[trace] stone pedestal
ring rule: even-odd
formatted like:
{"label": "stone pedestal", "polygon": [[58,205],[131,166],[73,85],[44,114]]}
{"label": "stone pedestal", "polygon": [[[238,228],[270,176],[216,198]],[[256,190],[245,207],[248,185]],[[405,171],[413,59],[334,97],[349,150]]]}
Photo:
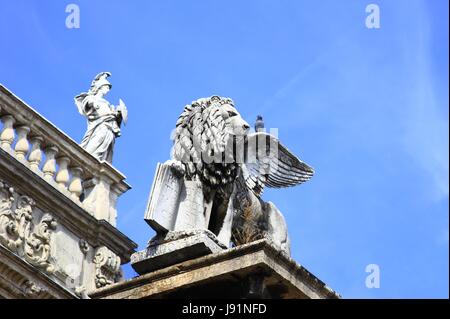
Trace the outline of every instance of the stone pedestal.
{"label": "stone pedestal", "polygon": [[144,299],[175,298],[179,299],[214,298],[242,298],[246,299],[263,298],[300,299],[333,299],[340,298],[340,296],[307,270],[291,259],[282,254],[266,240],[260,240],[252,243],[229,249],[224,250],[186,261],[141,275],[133,279],[102,288],[89,295],[93,298],[116,299]]}
{"label": "stone pedestal", "polygon": [[221,252],[226,247],[217,240],[214,234],[207,230],[170,232],[164,236],[155,238],[150,241],[146,249],[133,254],[131,258],[131,262],[132,266],[137,273],[141,275],[152,271],[170,266],[184,261],[193,259],[213,253]]}

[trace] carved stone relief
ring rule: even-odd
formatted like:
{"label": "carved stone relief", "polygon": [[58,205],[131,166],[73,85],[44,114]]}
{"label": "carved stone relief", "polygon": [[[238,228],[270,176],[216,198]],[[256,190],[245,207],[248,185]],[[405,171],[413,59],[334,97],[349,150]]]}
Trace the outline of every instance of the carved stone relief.
{"label": "carved stone relief", "polygon": [[122,272],[120,267],[121,263],[120,257],[119,257],[106,247],[102,246],[97,249],[93,261],[96,269],[95,274],[95,284],[97,288],[99,288],[118,282],[122,277]]}
{"label": "carved stone relief", "polygon": [[34,216],[35,208],[35,204],[34,200],[27,196],[17,194],[11,186],[0,180],[0,243],[19,256],[24,258],[26,261],[49,274],[54,273],[55,267],[52,261],[50,251],[52,239],[52,234],[57,226],[56,220],[49,214],[45,214],[40,218]]}

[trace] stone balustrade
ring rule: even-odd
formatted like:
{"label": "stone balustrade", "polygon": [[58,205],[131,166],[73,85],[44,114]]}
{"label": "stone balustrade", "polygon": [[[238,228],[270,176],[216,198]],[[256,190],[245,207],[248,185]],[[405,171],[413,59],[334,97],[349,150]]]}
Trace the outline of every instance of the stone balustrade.
{"label": "stone balustrade", "polygon": [[73,140],[29,106],[0,84],[0,148],[12,156],[56,188],[61,192],[98,219],[105,219],[115,227],[116,221],[116,202],[118,197],[131,187],[124,181],[125,177],[108,163],[99,161],[83,149]]}

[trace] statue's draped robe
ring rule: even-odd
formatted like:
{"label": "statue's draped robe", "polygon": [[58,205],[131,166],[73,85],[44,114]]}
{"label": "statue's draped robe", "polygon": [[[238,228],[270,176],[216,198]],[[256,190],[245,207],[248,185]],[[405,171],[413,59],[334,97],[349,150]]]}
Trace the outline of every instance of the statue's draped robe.
{"label": "statue's draped robe", "polygon": [[115,137],[120,135],[120,129],[118,125],[115,113],[111,105],[105,99],[90,95],[78,96],[79,99],[82,113],[86,116],[88,123],[87,130],[80,144],[85,150],[101,161],[112,162],[113,150],[115,139]]}

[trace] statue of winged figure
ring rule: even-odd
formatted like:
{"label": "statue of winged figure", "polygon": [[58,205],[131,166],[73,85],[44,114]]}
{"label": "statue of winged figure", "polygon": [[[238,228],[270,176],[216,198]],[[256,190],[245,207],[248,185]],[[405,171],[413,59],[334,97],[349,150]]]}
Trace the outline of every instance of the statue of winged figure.
{"label": "statue of winged figure", "polygon": [[113,151],[115,138],[120,136],[121,132],[120,128],[122,123],[127,124],[128,112],[124,102],[120,99],[118,106],[111,105],[104,97],[110,90],[113,87],[107,78],[111,76],[111,72],[100,72],[94,79],[91,84],[89,91],[78,95],[74,99],[78,110],[80,114],[86,117],[87,121],[87,130],[80,144],[83,148],[100,161],[106,161],[112,164]]}
{"label": "statue of winged figure", "polygon": [[[263,200],[262,195],[264,187],[282,188],[297,185],[307,181],[313,176],[315,170],[290,152],[276,137],[261,130],[249,134],[249,126],[236,109],[232,100],[225,97],[213,96],[195,101],[185,107],[177,122],[173,137],[172,159],[163,164],[182,180],[179,199],[169,200],[171,196],[156,194],[162,187],[158,186],[158,181],[169,185],[167,192],[172,192],[179,187],[170,182],[174,178],[168,178],[164,181],[163,174],[158,169],[148,207],[150,217],[146,219],[157,232],[188,230],[194,228],[206,229],[216,235],[217,239],[226,246],[243,244],[263,238],[268,239],[284,253],[290,256],[290,242],[284,217],[274,204]],[[158,205],[158,199],[165,203]]]}

